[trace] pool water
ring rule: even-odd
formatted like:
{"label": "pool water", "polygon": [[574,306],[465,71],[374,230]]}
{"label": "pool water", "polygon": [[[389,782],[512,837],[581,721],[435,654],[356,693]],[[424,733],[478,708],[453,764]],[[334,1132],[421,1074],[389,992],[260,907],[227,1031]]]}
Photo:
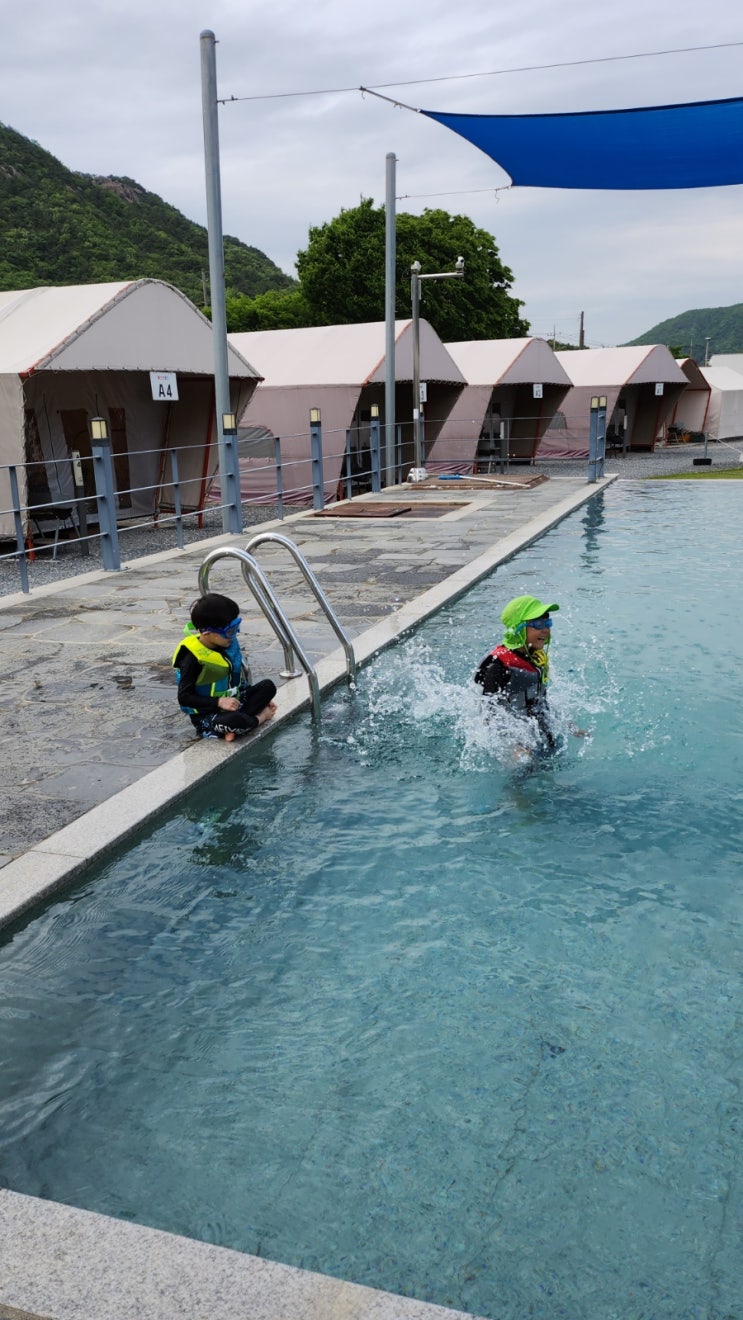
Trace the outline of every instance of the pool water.
{"label": "pool water", "polygon": [[[500,1320],[739,1317],[743,1219],[741,994],[743,894],[743,614],[739,492],[725,483],[617,483],[361,673],[355,697],[340,689],[326,697],[321,735],[303,718],[262,742],[82,885],[6,936],[0,951],[0,1180],[7,1186]],[[509,716],[487,723],[469,679],[480,658],[500,637],[499,610],[510,596],[524,592],[561,602],[552,635],[553,706],[566,738],[557,757],[525,766],[513,761],[521,736]]]}

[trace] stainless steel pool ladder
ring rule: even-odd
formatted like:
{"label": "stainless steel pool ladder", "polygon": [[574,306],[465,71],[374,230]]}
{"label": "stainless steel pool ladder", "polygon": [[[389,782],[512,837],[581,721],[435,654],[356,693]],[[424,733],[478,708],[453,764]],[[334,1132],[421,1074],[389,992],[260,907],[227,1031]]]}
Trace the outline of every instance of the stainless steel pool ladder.
{"label": "stainless steel pool ladder", "polygon": [[244,580],[280,642],[284,652],[284,669],[280,671],[283,678],[297,678],[304,672],[308,679],[313,719],[320,723],[320,699],[317,675],[265,575],[252,553],[262,544],[273,543],[281,545],[291,554],[342,645],[346,660],[346,673],[349,684],[356,679],[356,663],[353,648],[311,569],[296,545],[281,533],[263,532],[253,537],[244,549],[224,547],[213,550],[205,558],[199,571],[198,584],[202,595],[209,591],[209,576],[212,565],[222,559],[238,559]]}

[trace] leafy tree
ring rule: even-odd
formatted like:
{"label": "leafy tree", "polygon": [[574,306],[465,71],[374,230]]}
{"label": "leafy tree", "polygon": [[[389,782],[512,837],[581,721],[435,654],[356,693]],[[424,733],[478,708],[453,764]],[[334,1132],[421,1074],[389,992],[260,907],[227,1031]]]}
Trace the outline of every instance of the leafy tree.
{"label": "leafy tree", "polygon": [[[501,261],[494,238],[464,215],[451,215],[442,209],[427,209],[419,217],[405,212],[397,215],[397,255],[396,314],[400,319],[410,316],[410,267],[414,260],[421,261],[422,273],[451,271],[458,256],[465,258],[465,277],[461,280],[423,282],[421,315],[430,321],[444,341],[516,337],[528,334],[528,323],[519,316],[523,304],[509,293],[513,274]],[[343,211],[330,222],[310,229],[307,247],[298,253],[297,266],[301,289],[310,314],[309,324],[343,324],[384,319],[385,212],[370,199],[363,199],[357,207]]]}
{"label": "leafy tree", "polygon": [[244,296],[226,298],[226,314],[228,331],[233,332],[303,327],[314,324],[300,288],[270,290],[252,298]]}

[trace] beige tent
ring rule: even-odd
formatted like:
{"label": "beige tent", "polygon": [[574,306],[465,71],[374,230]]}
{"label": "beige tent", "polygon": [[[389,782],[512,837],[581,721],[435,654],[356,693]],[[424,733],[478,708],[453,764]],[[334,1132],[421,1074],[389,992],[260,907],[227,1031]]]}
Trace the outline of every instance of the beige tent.
{"label": "beige tent", "polygon": [[[241,467],[244,497],[256,498],[274,491],[273,437],[280,437],[284,491],[289,499],[309,500],[311,490],[309,409],[320,408],[322,422],[325,498],[333,498],[343,473],[348,431],[355,471],[368,470],[369,421],[371,405],[377,405],[382,428],[385,420],[385,322],[359,324],[231,334],[230,342],[262,371],[263,381],[241,415]],[[466,380],[429,322],[420,320],[420,374],[427,387],[427,403],[424,409],[426,447],[431,449]],[[412,426],[412,321],[396,321],[396,421],[402,425],[402,475],[413,463]]]}
{"label": "beige tent", "polygon": [[699,366],[693,358],[678,359],[678,364],[687,379],[687,387],[680,396],[669,419],[667,427],[667,436],[670,442],[688,441],[691,437],[701,435],[707,431],[710,407],[710,385]]}
{"label": "beige tent", "polygon": [[[206,318],[175,288],[155,280],[45,288],[0,293],[0,507],[8,509],[11,502],[7,465],[17,463],[21,498],[31,504],[61,504],[74,495],[70,453],[80,453],[86,493],[93,494],[89,418],[99,415],[107,420],[111,435],[120,515],[137,516],[151,514],[157,503],[166,508],[173,495],[162,483],[169,478],[169,465],[163,462],[165,449],[177,449],[184,508],[202,508],[207,486],[217,463],[214,403],[212,330]],[[228,357],[234,410],[244,405],[261,377],[233,348]],[[149,372],[175,372],[178,400],[154,401]],[[13,536],[13,516],[0,513],[0,536]]]}
{"label": "beige tent", "polygon": [[720,365],[726,360],[742,356],[740,355],[715,355],[710,366],[700,369],[710,388],[710,396],[706,430],[708,437],[712,440],[739,440],[743,438],[743,361],[740,368]]}
{"label": "beige tent", "polygon": [[556,356],[574,384],[545,434],[540,450],[540,457],[584,457],[588,455],[591,398],[605,396],[607,401],[607,449],[626,444],[627,449],[652,451],[688,382],[679,365],[664,345],[559,351]]}
{"label": "beige tent", "polygon": [[547,343],[536,337],[510,340],[472,341],[446,344],[447,348],[468,383],[460,395],[429,454],[428,467],[464,472],[487,471],[500,455],[502,423],[506,451],[511,458],[531,460],[552,417],[560,406],[571,385],[570,378]]}

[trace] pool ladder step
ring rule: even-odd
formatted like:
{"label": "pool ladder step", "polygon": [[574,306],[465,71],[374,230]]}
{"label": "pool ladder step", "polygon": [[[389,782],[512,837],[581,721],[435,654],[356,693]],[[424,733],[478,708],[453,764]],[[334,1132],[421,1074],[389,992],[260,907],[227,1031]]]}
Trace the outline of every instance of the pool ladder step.
{"label": "pool ladder step", "polygon": [[320,723],[320,696],[317,675],[264,573],[257,561],[254,553],[260,545],[270,543],[280,545],[291,554],[342,645],[346,660],[346,673],[349,684],[356,678],[356,662],[353,648],[315,576],[299,549],[289,538],[274,532],[262,532],[253,537],[243,549],[228,547],[217,548],[206,556],[199,571],[198,584],[202,595],[208,593],[210,570],[217,561],[225,559],[238,559],[245,582],[281,644],[284,652],[284,669],[280,671],[283,678],[298,678],[304,671],[308,680],[313,720]]}

